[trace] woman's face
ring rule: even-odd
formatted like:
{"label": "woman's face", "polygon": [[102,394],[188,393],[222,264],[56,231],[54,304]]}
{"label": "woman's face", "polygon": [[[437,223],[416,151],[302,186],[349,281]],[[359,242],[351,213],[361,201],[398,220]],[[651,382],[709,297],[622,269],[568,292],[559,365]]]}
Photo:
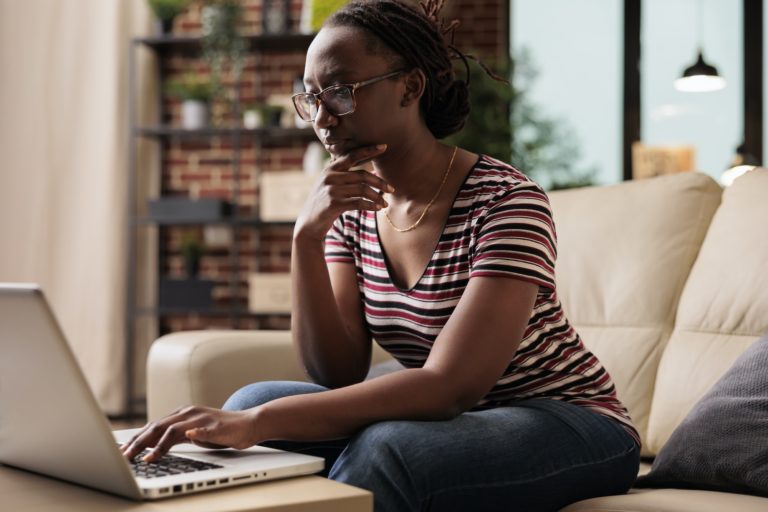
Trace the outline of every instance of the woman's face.
{"label": "woman's face", "polygon": [[[317,135],[332,155],[338,156],[358,147],[382,143],[391,144],[403,130],[404,114],[402,101],[405,90],[403,74],[360,87],[354,93],[356,107],[353,113],[341,116],[332,115],[322,102],[313,125]],[[370,53],[367,49],[369,42],[363,30],[352,27],[341,26],[322,28],[308,49],[304,74],[304,84],[307,92],[317,93],[332,85],[358,83],[399,70],[394,59]]]}

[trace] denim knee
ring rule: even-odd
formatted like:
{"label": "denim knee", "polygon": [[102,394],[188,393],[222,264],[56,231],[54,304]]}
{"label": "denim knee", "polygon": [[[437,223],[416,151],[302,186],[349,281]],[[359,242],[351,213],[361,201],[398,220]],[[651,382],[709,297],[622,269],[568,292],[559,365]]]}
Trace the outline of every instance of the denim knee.
{"label": "denim knee", "polygon": [[222,407],[225,410],[244,410],[252,408],[282,397],[325,391],[327,388],[311,383],[288,381],[265,381],[250,384],[243,387],[238,390],[230,396]]}
{"label": "denim knee", "polygon": [[374,493],[375,511],[400,511],[417,510],[420,500],[413,471],[415,459],[420,456],[418,444],[406,433],[408,422],[387,421],[369,425],[352,438],[329,472],[329,478],[369,490]]}

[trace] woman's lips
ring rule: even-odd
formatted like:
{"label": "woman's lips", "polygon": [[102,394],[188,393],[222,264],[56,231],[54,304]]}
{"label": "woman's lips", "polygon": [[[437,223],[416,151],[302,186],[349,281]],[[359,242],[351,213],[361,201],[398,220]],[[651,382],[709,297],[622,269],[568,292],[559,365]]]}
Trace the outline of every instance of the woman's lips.
{"label": "woman's lips", "polygon": [[337,155],[344,153],[348,143],[344,140],[338,139],[327,139],[323,142],[326,148],[330,153]]}

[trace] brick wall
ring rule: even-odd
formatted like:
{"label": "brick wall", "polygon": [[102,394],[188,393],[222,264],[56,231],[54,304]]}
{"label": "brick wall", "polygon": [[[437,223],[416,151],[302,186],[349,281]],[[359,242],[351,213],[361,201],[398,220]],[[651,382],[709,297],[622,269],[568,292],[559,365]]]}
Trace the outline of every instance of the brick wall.
{"label": "brick wall", "polygon": [[[164,194],[197,197],[214,197],[232,200],[234,144],[227,136],[196,139],[169,140],[163,151],[162,189]],[[235,297],[231,297],[229,285],[232,268],[232,257],[228,249],[211,249],[203,256],[200,276],[222,283],[214,291],[217,305],[228,306],[234,302],[247,308],[247,273],[255,271],[284,272],[289,269],[291,227],[271,227],[257,230],[246,227],[231,228],[240,243],[238,265],[240,278],[239,291]],[[463,51],[483,57],[490,63],[507,55],[507,0],[448,0],[443,14],[447,21],[459,17],[461,25],[456,35],[456,45]],[[258,206],[257,171],[275,171],[301,168],[305,143],[300,141],[268,145],[244,138],[240,148],[239,201],[241,215],[254,215]],[[252,52],[247,55],[239,91],[242,102],[264,102],[271,94],[291,94],[293,80],[303,72],[304,56],[301,52],[265,53]],[[258,328],[288,328],[288,319],[277,317],[259,320],[241,317],[234,325],[229,317],[180,316],[162,318],[161,332],[215,327]],[[162,253],[167,255],[161,263],[162,274],[172,277],[184,277],[183,261],[178,251],[182,235],[187,231],[201,228],[176,227],[161,229]],[[162,63],[164,73],[169,76],[192,71],[205,74],[209,71],[200,57],[178,55],[165,58]],[[198,35],[201,30],[199,5],[194,4],[174,22],[174,35]],[[262,0],[243,0],[244,12],[242,31],[249,34],[261,32]],[[225,125],[237,122],[228,103],[220,101],[212,106],[218,123]],[[180,105],[176,100],[164,99],[165,123],[178,124]],[[291,27],[297,30],[301,9],[301,0],[291,0]],[[224,75],[223,80],[231,96],[235,94],[231,76]]]}

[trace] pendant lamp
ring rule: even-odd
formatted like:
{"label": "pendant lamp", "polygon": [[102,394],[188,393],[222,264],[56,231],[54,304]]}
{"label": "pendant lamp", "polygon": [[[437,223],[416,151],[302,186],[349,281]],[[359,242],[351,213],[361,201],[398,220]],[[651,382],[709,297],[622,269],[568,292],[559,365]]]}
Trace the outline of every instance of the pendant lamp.
{"label": "pendant lamp", "polygon": [[675,80],[674,85],[677,90],[685,92],[705,92],[721,90],[726,86],[726,80],[718,74],[717,69],[704,60],[702,51],[699,50],[697,61],[691,66],[685,69],[682,77]]}
{"label": "pendant lamp", "polygon": [[697,37],[699,40],[699,46],[698,57],[695,63],[684,70],[682,77],[675,80],[674,85],[677,90],[685,92],[707,92],[721,90],[726,86],[726,82],[724,78],[719,75],[716,68],[708,63],[704,60],[701,40],[702,25],[701,10],[697,1]]}

